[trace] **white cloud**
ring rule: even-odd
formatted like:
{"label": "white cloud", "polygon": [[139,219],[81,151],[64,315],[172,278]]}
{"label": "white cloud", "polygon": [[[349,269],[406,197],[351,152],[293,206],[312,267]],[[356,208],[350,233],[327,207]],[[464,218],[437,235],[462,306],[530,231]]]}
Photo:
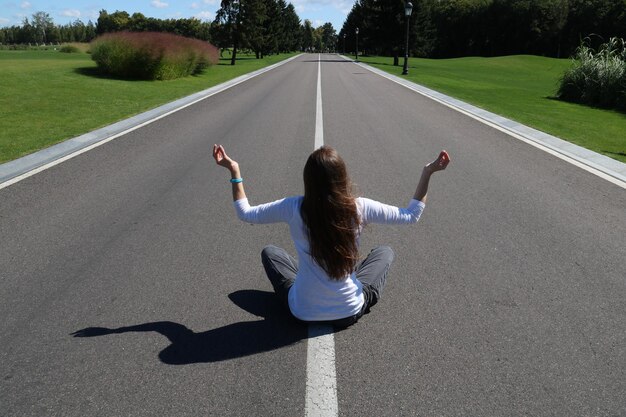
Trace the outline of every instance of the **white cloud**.
{"label": "white cloud", "polygon": [[200,5],[198,3],[194,2],[195,3],[192,3],[190,7],[192,8],[190,9],[196,9],[200,8]]}
{"label": "white cloud", "polygon": [[169,6],[169,4],[165,2],[163,2],[159,0],[152,0],[151,3],[152,6],[156,8],[165,8]]}
{"label": "white cloud", "polygon": [[203,3],[209,5],[215,5],[219,2],[216,0],[203,0]]}
{"label": "white cloud", "polygon": [[27,9],[31,8],[32,4],[28,1],[24,1],[20,4],[20,8],[23,9]]}
{"label": "white cloud", "polygon": [[67,10],[63,10],[60,14],[62,16],[69,17],[73,17],[78,18],[81,16],[81,12],[79,10],[73,9],[65,9]]}
{"label": "white cloud", "polygon": [[0,24],[6,24],[10,22],[10,19],[0,17]]}
{"label": "white cloud", "polygon": [[215,13],[213,12],[207,11],[203,11],[195,15],[196,18],[200,20],[213,20],[215,16]]}

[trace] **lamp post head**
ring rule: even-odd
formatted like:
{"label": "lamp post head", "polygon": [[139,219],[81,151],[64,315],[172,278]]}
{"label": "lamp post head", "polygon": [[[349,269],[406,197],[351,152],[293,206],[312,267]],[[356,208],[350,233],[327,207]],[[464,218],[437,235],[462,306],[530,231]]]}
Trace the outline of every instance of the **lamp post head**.
{"label": "lamp post head", "polygon": [[413,5],[410,1],[406,3],[405,8],[405,16],[410,17],[412,12],[413,6]]}
{"label": "lamp post head", "polygon": [[355,31],[355,32],[358,36],[359,32],[359,28],[357,27]]}

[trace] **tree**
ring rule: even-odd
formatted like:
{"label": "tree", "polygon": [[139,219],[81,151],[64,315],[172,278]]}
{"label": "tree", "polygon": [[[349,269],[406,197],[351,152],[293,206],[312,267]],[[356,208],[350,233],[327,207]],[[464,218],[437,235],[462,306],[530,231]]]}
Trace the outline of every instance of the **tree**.
{"label": "tree", "polygon": [[367,13],[362,6],[360,1],[357,1],[349,13],[338,36],[343,37],[345,35],[346,52],[355,52],[356,37],[355,32],[357,28],[363,28],[364,17]]}
{"label": "tree", "polygon": [[279,52],[279,45],[284,43],[284,21],[282,20],[281,9],[281,5],[276,0],[263,0],[265,4],[266,18],[263,24],[264,42],[261,54],[265,55]]}
{"label": "tree", "polygon": [[302,49],[305,51],[311,51],[315,48],[314,35],[314,30],[311,21],[307,19],[305,19],[304,23],[301,28],[302,36]]}
{"label": "tree", "polygon": [[149,21],[143,13],[136,12],[129,18],[128,25],[128,29],[132,31],[150,31],[149,26]]}
{"label": "tree", "polygon": [[516,53],[528,53],[554,56],[559,54],[559,47],[563,26],[566,24],[569,0],[494,0],[486,18],[496,23],[484,34],[485,49],[483,53],[489,55],[498,55]]}
{"label": "tree", "polygon": [[414,6],[411,18],[410,31],[410,55],[421,57],[428,57],[432,56],[436,46],[436,27],[433,22],[432,17],[432,9],[433,3],[428,0],[417,0],[413,2]]}
{"label": "tree", "polygon": [[85,28],[85,42],[89,42],[94,39],[97,35],[96,31],[96,27],[93,22],[89,20]]}
{"label": "tree", "polygon": [[[41,42],[46,43],[48,40],[48,36],[50,32],[54,27],[53,20],[48,13],[42,11],[38,11],[32,15],[32,25],[35,37],[35,42]],[[27,22],[25,18],[25,27]]]}
{"label": "tree", "polygon": [[96,31],[98,35],[106,33],[119,31],[124,30],[129,30],[129,24],[131,19],[129,14],[124,11],[115,11],[114,13],[110,14],[104,9],[100,11],[98,19],[96,25]]}
{"label": "tree", "polygon": [[282,9],[281,15],[284,23],[284,33],[282,45],[279,45],[279,51],[284,52],[293,51],[302,49],[302,38],[300,18],[298,16],[293,5],[290,3],[283,7],[282,5],[285,4],[283,0],[279,0],[279,5]]}
{"label": "tree", "polygon": [[[435,43],[434,53],[435,57],[455,57],[469,55],[480,55],[484,47],[484,36],[482,36],[482,29],[489,26],[493,22],[500,22],[507,18],[505,13],[494,20],[484,21],[493,3],[493,0],[465,0],[461,1],[443,0],[432,5],[430,17],[436,30],[434,43]],[[528,3],[529,0],[502,0],[503,4],[507,3],[524,2]]]}
{"label": "tree", "polygon": [[216,16],[217,27],[222,32],[217,36],[221,39],[229,39],[229,43],[228,46],[232,46],[231,65],[235,65],[237,50],[241,43],[240,16],[241,3],[237,0],[222,0],[220,9],[217,11]]}
{"label": "tree", "polygon": [[379,42],[374,46],[376,51],[386,55],[394,55],[394,65],[398,65],[398,57],[404,49],[405,37],[405,29],[404,2],[401,0],[383,0],[379,2],[378,7],[375,11],[376,18],[372,24],[375,28]]}
{"label": "tree", "polygon": [[316,29],[316,31],[319,37],[319,42],[320,50],[325,51],[335,51],[337,43],[337,36],[336,32],[331,23],[327,22],[321,26]]}
{"label": "tree", "polygon": [[566,22],[563,29],[563,52],[568,55],[573,53],[580,44],[583,39],[590,37],[589,42],[589,46],[596,48],[601,44],[607,41],[612,37],[626,38],[626,0],[569,0],[569,11]]}
{"label": "tree", "polygon": [[267,18],[267,10],[265,0],[241,0],[240,27],[243,39],[246,45],[254,51],[257,59],[261,58],[267,40],[266,35],[266,29],[264,25]]}

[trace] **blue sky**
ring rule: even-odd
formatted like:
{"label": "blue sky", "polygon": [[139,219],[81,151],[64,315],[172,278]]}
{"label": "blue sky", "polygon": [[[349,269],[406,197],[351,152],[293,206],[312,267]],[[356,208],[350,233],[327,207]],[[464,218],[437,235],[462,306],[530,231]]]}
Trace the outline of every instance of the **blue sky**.
{"label": "blue sky", "polygon": [[[21,24],[24,17],[30,17],[35,11],[44,11],[50,14],[56,24],[64,24],[79,18],[85,23],[89,20],[96,22],[99,10],[106,9],[109,13],[118,10],[124,10],[130,13],[139,12],[149,17],[164,18],[181,18],[196,17],[202,20],[213,20],[221,0],[186,0],[182,1],[164,0],[114,1],[94,0],[67,0],[62,2],[51,0],[18,0],[12,1],[0,0],[0,27]],[[331,22],[338,33],[355,0],[291,0],[298,14],[302,21],[309,18],[315,27],[319,26],[326,22]]]}

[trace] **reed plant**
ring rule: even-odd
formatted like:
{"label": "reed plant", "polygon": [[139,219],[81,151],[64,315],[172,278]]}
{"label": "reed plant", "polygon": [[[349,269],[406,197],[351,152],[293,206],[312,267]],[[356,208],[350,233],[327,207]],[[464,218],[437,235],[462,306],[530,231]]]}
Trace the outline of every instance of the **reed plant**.
{"label": "reed plant", "polygon": [[624,39],[618,38],[612,38],[607,42],[601,45],[597,50],[588,46],[589,41],[584,41],[579,47],[573,59],[573,64],[564,74],[561,80],[557,96],[563,100],[591,105],[604,108],[613,108],[626,111],[626,43]]}
{"label": "reed plant", "polygon": [[167,33],[149,32],[119,32],[106,34],[95,39],[91,44],[92,58],[102,71],[113,76],[125,79],[163,80],[179,78],[198,73],[218,62],[219,56],[217,48],[207,42]]}

